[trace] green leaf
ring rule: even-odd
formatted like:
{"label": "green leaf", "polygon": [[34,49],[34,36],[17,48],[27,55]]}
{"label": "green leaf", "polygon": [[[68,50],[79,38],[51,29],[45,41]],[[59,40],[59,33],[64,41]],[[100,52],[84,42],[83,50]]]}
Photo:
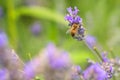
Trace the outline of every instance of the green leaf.
{"label": "green leaf", "polygon": [[56,12],[46,8],[42,7],[23,7],[21,8],[16,11],[18,16],[18,17],[23,16],[30,16],[35,18],[44,19],[50,20],[56,22],[66,25],[67,24],[64,19],[64,16]]}

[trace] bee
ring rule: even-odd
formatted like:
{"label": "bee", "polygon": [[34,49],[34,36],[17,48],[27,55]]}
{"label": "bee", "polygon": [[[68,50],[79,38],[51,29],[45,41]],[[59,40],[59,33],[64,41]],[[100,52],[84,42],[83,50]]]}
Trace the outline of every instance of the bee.
{"label": "bee", "polygon": [[70,33],[73,38],[77,33],[78,35],[78,29],[82,26],[79,24],[75,23],[71,25],[71,28],[66,32],[69,33]]}
{"label": "bee", "polygon": [[81,40],[84,38],[84,33],[85,29],[83,28],[82,24],[79,24],[76,23],[72,24],[70,28],[66,33],[70,33],[72,37],[76,39]]}

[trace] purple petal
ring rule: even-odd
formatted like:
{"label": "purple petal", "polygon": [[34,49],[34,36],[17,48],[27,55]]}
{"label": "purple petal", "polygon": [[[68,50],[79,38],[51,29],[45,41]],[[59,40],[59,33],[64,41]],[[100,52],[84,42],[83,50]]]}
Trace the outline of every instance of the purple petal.
{"label": "purple petal", "polygon": [[8,44],[8,40],[6,34],[2,31],[0,31],[0,47],[3,47],[7,45]]}
{"label": "purple petal", "polygon": [[68,10],[66,11],[68,11],[71,16],[72,14],[72,8],[70,7],[66,9]]}
{"label": "purple petal", "polygon": [[78,11],[77,7],[74,7],[73,11],[71,7],[70,7],[68,8],[67,9],[68,13],[65,17],[65,21],[66,19],[69,23],[70,24],[78,23],[78,24],[82,23],[82,18],[81,18],[77,15],[79,10]]}
{"label": "purple petal", "polygon": [[74,20],[75,23],[79,23],[83,21],[82,20],[79,16],[76,16]]}
{"label": "purple petal", "polygon": [[92,36],[89,35],[85,37],[85,41],[89,48],[92,49],[93,49],[94,46],[95,48],[96,44],[96,38]]}
{"label": "purple petal", "polygon": [[47,46],[47,56],[49,60],[49,61],[53,61],[55,55],[54,55],[56,51],[56,48],[54,44],[53,43],[49,43]]}
{"label": "purple petal", "polygon": [[73,23],[73,17],[69,15],[66,15],[65,17],[65,21],[66,20],[71,23]]}
{"label": "purple petal", "polygon": [[37,22],[36,22],[32,25],[31,30],[32,34],[36,36],[38,36],[40,34],[41,30],[41,25]]}
{"label": "purple petal", "polygon": [[8,80],[8,71],[5,69],[1,69],[0,72],[0,80]]}
{"label": "purple petal", "polygon": [[72,15],[77,16],[79,9],[78,11],[77,7],[74,7],[74,12],[73,10]]}
{"label": "purple petal", "polygon": [[102,56],[104,62],[108,62],[110,60],[107,58],[107,54],[108,53],[104,52],[103,51]]}
{"label": "purple petal", "polygon": [[51,67],[54,69],[58,69],[65,68],[67,66],[68,62],[69,59],[67,54],[66,53],[62,53],[60,56],[51,63]]}
{"label": "purple petal", "polygon": [[26,78],[30,79],[34,77],[35,75],[35,70],[34,70],[36,65],[38,65],[36,63],[32,62],[28,63],[25,65],[25,66],[24,70]]}
{"label": "purple petal", "polygon": [[83,28],[79,28],[78,30],[78,34],[83,35],[84,35],[85,31],[85,29]]}
{"label": "purple petal", "polygon": [[93,64],[86,69],[83,73],[83,77],[86,79],[90,79],[93,75],[95,79],[93,80],[104,80],[106,77],[106,72],[101,68],[99,64],[95,63],[97,64]]}
{"label": "purple petal", "polygon": [[58,51],[54,45],[53,44],[49,44],[47,47],[47,55],[50,67],[54,69],[60,69],[66,67],[68,63],[69,59],[69,57],[67,53],[65,52],[62,53]]}

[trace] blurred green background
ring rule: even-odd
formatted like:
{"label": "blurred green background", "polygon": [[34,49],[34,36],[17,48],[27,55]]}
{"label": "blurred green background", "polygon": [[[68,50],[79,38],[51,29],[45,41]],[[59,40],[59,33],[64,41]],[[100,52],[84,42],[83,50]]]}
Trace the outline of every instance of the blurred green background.
{"label": "blurred green background", "polygon": [[77,64],[82,64],[86,62],[86,58],[95,58],[92,52],[85,46],[83,42],[79,42],[71,37],[69,34],[66,34],[67,29],[69,28],[66,21],[65,22],[64,17],[67,13],[66,8],[71,7],[77,6],[80,11],[79,14],[82,18],[83,20],[84,26],[86,29],[86,33],[92,35],[96,37],[100,45],[106,50],[113,49],[114,53],[119,55],[119,51],[120,51],[119,47],[120,43],[120,0],[0,0],[0,29],[4,30],[7,33],[11,47],[15,49],[16,51],[24,61],[25,61],[29,60],[28,53],[32,54],[30,55],[32,56],[37,55],[39,51],[45,47],[49,42],[53,42],[57,47],[65,50],[68,51],[73,61]]}

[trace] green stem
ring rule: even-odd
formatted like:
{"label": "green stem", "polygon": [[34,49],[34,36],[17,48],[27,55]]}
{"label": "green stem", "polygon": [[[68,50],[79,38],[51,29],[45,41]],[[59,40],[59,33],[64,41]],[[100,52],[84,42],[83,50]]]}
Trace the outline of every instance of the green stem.
{"label": "green stem", "polygon": [[93,49],[101,60],[102,62],[103,60],[103,59],[101,55],[98,51],[96,47],[93,48]]}
{"label": "green stem", "polygon": [[[110,49],[110,52],[112,56],[112,58],[115,58],[116,57],[112,49]],[[116,78],[114,74],[113,76],[113,80],[116,80]]]}
{"label": "green stem", "polygon": [[114,50],[110,50],[110,52],[113,58],[115,58],[116,57],[113,51]]}
{"label": "green stem", "polygon": [[84,39],[83,41],[84,43],[90,50],[91,51],[94,53],[95,53],[95,54],[101,62],[102,61],[103,61],[102,57],[98,51],[96,47],[93,47],[92,49],[88,47],[88,45]]}
{"label": "green stem", "polygon": [[116,80],[116,78],[113,74],[113,80]]}
{"label": "green stem", "polygon": [[12,0],[6,0],[6,4],[7,14],[7,24],[8,22],[7,29],[9,35],[10,43],[10,45],[11,43],[13,47],[16,48],[17,47],[16,43],[17,45],[17,33],[16,22],[16,18],[14,6],[14,1]]}

